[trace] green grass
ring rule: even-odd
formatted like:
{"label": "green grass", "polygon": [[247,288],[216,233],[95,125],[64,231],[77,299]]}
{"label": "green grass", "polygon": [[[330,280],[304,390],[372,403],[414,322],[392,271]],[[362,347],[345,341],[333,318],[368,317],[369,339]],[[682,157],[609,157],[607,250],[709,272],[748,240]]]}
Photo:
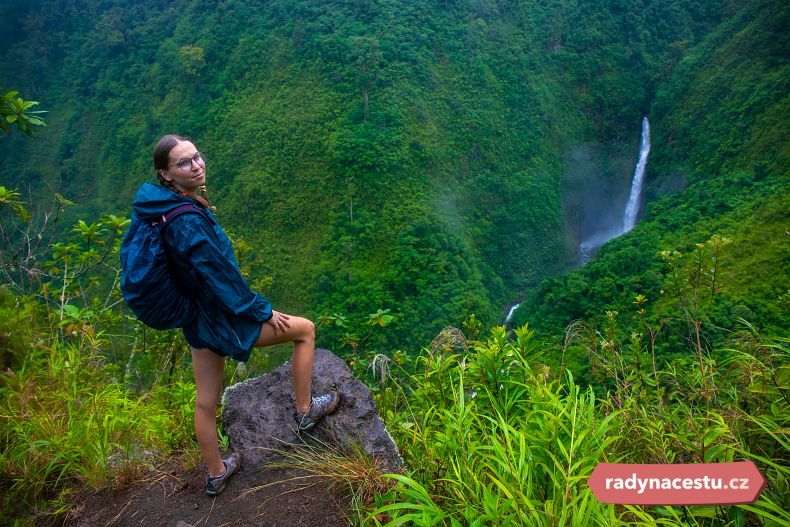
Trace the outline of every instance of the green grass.
{"label": "green grass", "polygon": [[[437,356],[437,350],[425,352],[418,362],[426,368],[418,374],[391,372],[378,388],[379,405],[406,461],[407,473],[389,476],[398,484],[380,498],[368,517],[370,524],[435,526],[478,525],[745,525],[778,525],[790,520],[787,510],[788,477],[786,432],[790,415],[787,398],[789,386],[772,384],[771,378],[784,379],[789,350],[786,338],[764,339],[747,327],[742,338],[733,343],[739,351],[723,350],[709,358],[709,384],[704,383],[692,360],[669,364],[654,378],[652,369],[636,370],[634,358],[623,348],[618,370],[620,379],[605,393],[578,385],[569,371],[549,371],[540,360],[549,350],[535,341],[534,333],[526,327],[516,330],[515,340],[509,340],[503,328],[495,328],[487,341],[473,344],[466,353]],[[753,459],[769,482],[756,504],[730,507],[617,507],[598,502],[585,483],[598,463],[710,463]],[[392,396],[397,393],[408,393],[407,399]]]}
{"label": "green grass", "polygon": [[85,486],[96,489],[122,484],[138,477],[158,464],[176,449],[189,446],[195,386],[181,382],[135,394],[121,383],[118,368],[104,362],[100,351],[102,338],[76,340],[62,338],[45,345],[33,345],[21,366],[13,371],[9,370],[0,377],[0,439],[3,447],[0,456],[0,484],[4,489],[1,505],[4,518],[34,521],[43,514],[49,515],[68,511],[68,495]]}

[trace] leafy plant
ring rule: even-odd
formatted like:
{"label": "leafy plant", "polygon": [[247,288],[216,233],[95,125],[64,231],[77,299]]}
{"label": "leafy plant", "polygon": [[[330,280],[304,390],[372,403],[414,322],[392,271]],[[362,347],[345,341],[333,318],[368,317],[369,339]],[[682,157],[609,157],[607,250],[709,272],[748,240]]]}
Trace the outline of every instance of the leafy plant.
{"label": "leafy plant", "polygon": [[32,137],[36,128],[42,126],[46,125],[41,115],[48,112],[39,110],[30,110],[39,103],[35,101],[26,101],[19,97],[19,92],[15,91],[4,92],[0,87],[0,130],[7,134],[10,132],[12,126],[16,126],[18,130]]}
{"label": "leafy plant", "polygon": [[371,359],[365,351],[366,342],[381,328],[387,328],[395,319],[388,309],[379,309],[374,313],[369,314],[366,319],[362,317],[355,320],[350,320],[342,314],[335,313],[331,315],[325,315],[318,317],[316,325],[324,335],[324,339],[332,337],[338,346],[337,351],[344,355],[349,365],[355,373],[364,375],[366,370],[370,365]]}
{"label": "leafy plant", "polygon": [[[665,369],[636,368],[635,356],[645,353],[640,338],[632,335],[621,349],[613,312],[609,327],[595,337],[597,344],[600,375],[612,381],[607,390],[580,387],[567,369],[553,372],[539,363],[548,352],[527,327],[516,328],[511,340],[503,328],[493,328],[490,337],[462,355],[442,355],[428,349],[417,361],[426,368],[424,373],[386,377],[389,384],[397,380],[401,385],[378,392],[377,401],[401,450],[409,471],[393,478],[398,484],[378,498],[367,519],[377,525],[598,525],[653,524],[672,525],[701,524],[722,526],[759,517],[769,521],[784,521],[782,496],[786,488],[786,467],[775,461],[786,455],[787,446],[778,434],[782,424],[767,416],[756,418],[733,408],[758,406],[753,396],[771,404],[771,414],[787,420],[788,403],[776,389],[750,395],[747,387],[768,372],[775,372],[786,358],[786,339],[762,340],[752,333],[742,337],[739,351],[723,364],[706,364],[721,396],[713,400],[686,397],[685,393],[702,393],[701,373],[682,358]],[[644,508],[629,505],[621,510],[598,502],[585,483],[597,463],[704,463],[732,461],[738,459],[751,459],[763,467],[771,489],[755,506],[699,508]],[[753,353],[774,357],[757,372]],[[390,393],[400,390],[409,395],[394,406]],[[737,377],[751,371],[748,378]]]}

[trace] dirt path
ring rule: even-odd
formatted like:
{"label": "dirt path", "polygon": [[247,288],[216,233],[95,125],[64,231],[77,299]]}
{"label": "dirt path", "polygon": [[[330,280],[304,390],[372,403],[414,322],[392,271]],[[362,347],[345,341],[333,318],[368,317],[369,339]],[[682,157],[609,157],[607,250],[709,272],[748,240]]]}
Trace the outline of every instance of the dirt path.
{"label": "dirt path", "polygon": [[348,500],[324,482],[308,487],[287,480],[296,474],[279,469],[242,470],[232,478],[221,495],[212,499],[204,493],[204,470],[200,467],[187,473],[176,470],[162,470],[140,485],[120,490],[89,493],[80,498],[65,525],[76,527],[128,527],[135,526],[158,527],[208,527],[231,526],[280,527],[302,526],[307,527],[345,527],[349,525],[346,515]]}

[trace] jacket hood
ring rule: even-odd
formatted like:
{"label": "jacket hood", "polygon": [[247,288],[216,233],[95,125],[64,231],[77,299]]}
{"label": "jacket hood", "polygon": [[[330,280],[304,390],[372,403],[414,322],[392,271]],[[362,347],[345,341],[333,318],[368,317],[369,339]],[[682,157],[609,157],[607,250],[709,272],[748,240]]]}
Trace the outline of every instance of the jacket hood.
{"label": "jacket hood", "polygon": [[134,213],[143,220],[150,221],[158,218],[162,215],[176,207],[188,203],[196,203],[191,199],[180,195],[159,184],[145,183],[138,190],[132,205]]}

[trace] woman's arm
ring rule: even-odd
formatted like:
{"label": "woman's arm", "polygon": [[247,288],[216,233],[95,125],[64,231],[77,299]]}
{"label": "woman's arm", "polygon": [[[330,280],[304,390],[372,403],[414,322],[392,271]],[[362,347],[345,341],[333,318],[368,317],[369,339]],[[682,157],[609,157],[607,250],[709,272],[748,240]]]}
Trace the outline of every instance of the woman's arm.
{"label": "woman's arm", "polygon": [[221,247],[222,241],[217,236],[208,220],[197,214],[184,214],[174,219],[167,231],[167,243],[173,252],[173,256],[187,262],[188,266],[178,265],[191,268],[201,287],[212,293],[225,309],[236,315],[262,322],[272,318],[272,307],[269,301],[251,290],[242,275],[236,263],[229,245]]}

